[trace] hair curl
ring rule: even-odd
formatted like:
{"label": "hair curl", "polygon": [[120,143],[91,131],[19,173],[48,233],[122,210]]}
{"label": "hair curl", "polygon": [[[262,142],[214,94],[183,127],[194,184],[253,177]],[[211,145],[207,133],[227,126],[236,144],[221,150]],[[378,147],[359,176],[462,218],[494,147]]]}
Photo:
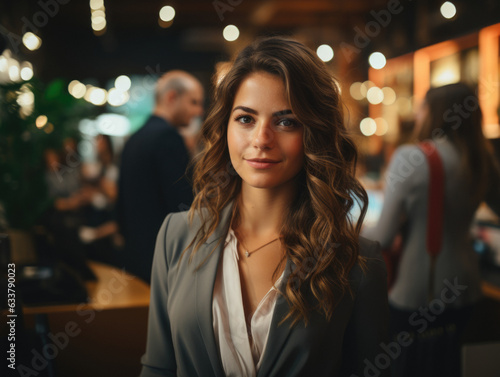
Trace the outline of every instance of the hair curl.
{"label": "hair curl", "polygon": [[[355,177],[357,151],[344,123],[341,99],[337,85],[323,62],[309,49],[297,41],[281,37],[271,37],[258,40],[245,48],[239,53],[227,73],[215,88],[214,99],[200,133],[205,147],[195,160],[193,176],[195,196],[190,213],[191,221],[196,211],[202,217],[202,224],[196,236],[186,250],[193,247],[190,258],[214,231],[219,223],[221,210],[238,196],[241,186],[241,179],[231,166],[227,143],[227,127],[236,92],[244,79],[254,72],[266,72],[278,76],[283,80],[288,101],[295,116],[303,126],[304,164],[298,180],[299,187],[297,196],[284,219],[281,234],[286,257],[295,265],[283,293],[291,308],[286,318],[292,318],[294,323],[301,319],[307,323],[309,310],[321,310],[327,319],[331,318],[334,308],[346,291],[350,292],[348,274],[357,261],[362,261],[359,255],[358,237],[368,201],[366,192]],[[356,223],[349,214],[356,200],[362,212]],[[315,303],[307,302],[304,293],[308,288],[316,298]]]}

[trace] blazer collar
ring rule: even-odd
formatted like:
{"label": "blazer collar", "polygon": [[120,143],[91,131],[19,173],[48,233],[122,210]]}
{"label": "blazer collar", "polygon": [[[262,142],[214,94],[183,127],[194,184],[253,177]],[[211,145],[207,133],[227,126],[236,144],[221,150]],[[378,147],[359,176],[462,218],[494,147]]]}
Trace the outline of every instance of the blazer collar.
{"label": "blazer collar", "polygon": [[[290,307],[283,294],[278,294],[271,322],[268,338],[260,368],[257,372],[257,376],[266,376],[270,375],[273,368],[291,332],[290,326],[291,322],[287,320],[280,324],[280,323],[288,313],[290,309]],[[282,292],[284,292],[290,274],[294,266],[290,259],[287,259],[283,278],[279,287],[276,287]]]}
{"label": "blazer collar", "polygon": [[[224,373],[213,329],[212,303],[215,280],[220,257],[224,246],[223,240],[227,233],[231,219],[232,209],[232,202],[223,209],[221,216],[221,220],[218,226],[214,232],[204,244],[199,248],[194,257],[192,263],[197,266],[203,263],[196,273],[196,313],[200,332],[213,369],[213,375],[219,377],[224,377]],[[212,255],[205,261],[205,258],[213,251]],[[219,244],[214,242],[219,240]]]}
{"label": "blazer collar", "polygon": [[[212,303],[215,280],[220,257],[224,246],[224,241],[230,225],[233,203],[229,203],[222,211],[220,224],[209,238],[206,243],[201,246],[192,262],[197,266],[204,261],[206,257],[213,250],[212,254],[199,269],[196,275],[196,310],[199,327],[212,367],[214,375],[218,377],[223,377],[224,373],[213,329]],[[259,376],[265,376],[269,374],[290,333],[290,322],[287,321],[279,325],[290,309],[285,297],[280,294],[277,299],[271,323],[270,330],[261,366],[257,374]],[[283,291],[293,267],[292,261],[287,260],[284,276],[279,289]],[[213,243],[219,240],[219,244]]]}

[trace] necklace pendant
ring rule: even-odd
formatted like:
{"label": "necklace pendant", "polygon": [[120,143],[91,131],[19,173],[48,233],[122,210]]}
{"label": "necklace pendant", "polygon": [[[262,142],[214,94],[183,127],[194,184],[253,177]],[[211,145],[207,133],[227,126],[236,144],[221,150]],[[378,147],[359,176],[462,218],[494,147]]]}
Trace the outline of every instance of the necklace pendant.
{"label": "necklace pendant", "polygon": [[245,253],[246,257],[248,258],[250,254],[248,250],[246,250]]}

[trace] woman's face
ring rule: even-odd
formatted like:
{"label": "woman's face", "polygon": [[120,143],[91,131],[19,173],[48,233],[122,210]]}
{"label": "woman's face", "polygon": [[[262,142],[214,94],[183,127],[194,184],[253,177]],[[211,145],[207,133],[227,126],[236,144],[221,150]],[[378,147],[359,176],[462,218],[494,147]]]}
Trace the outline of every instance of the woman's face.
{"label": "woman's face", "polygon": [[229,120],[227,133],[228,147],[232,164],[238,174],[242,178],[243,184],[258,188],[276,188],[291,182],[303,167],[304,154],[303,141],[303,127],[298,122],[292,112],[286,96],[284,84],[280,78],[265,72],[257,72],[251,74],[243,80],[236,93]]}

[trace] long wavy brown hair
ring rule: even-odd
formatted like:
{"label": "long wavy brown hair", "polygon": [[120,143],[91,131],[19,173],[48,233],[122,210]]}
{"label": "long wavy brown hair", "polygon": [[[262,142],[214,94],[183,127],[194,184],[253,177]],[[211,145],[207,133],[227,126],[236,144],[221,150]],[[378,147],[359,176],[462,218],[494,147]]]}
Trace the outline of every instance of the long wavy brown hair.
{"label": "long wavy brown hair", "polygon": [[[231,166],[227,142],[227,128],[236,92],[244,79],[254,72],[265,72],[275,75],[283,80],[287,97],[294,115],[303,126],[304,166],[298,177],[298,194],[284,217],[281,232],[285,255],[295,266],[282,293],[286,298],[291,308],[286,318],[293,318],[292,325],[302,318],[306,324],[310,310],[320,310],[329,321],[336,305],[345,293],[350,291],[348,275],[355,263],[360,261],[358,237],[368,201],[367,194],[355,177],[357,150],[344,123],[342,103],[337,85],[323,62],[309,49],[297,41],[281,37],[271,37],[258,40],[245,48],[238,54],[227,73],[215,88],[214,99],[201,131],[204,149],[195,160],[193,174],[195,197],[190,213],[191,222],[196,212],[201,218],[202,224],[195,238],[186,250],[191,249],[190,259],[214,231],[220,221],[221,210],[232,201],[236,203],[241,186],[241,179]],[[356,200],[361,209],[361,214],[356,222],[350,214]],[[307,302],[305,294],[308,289],[315,297],[314,302]]]}

